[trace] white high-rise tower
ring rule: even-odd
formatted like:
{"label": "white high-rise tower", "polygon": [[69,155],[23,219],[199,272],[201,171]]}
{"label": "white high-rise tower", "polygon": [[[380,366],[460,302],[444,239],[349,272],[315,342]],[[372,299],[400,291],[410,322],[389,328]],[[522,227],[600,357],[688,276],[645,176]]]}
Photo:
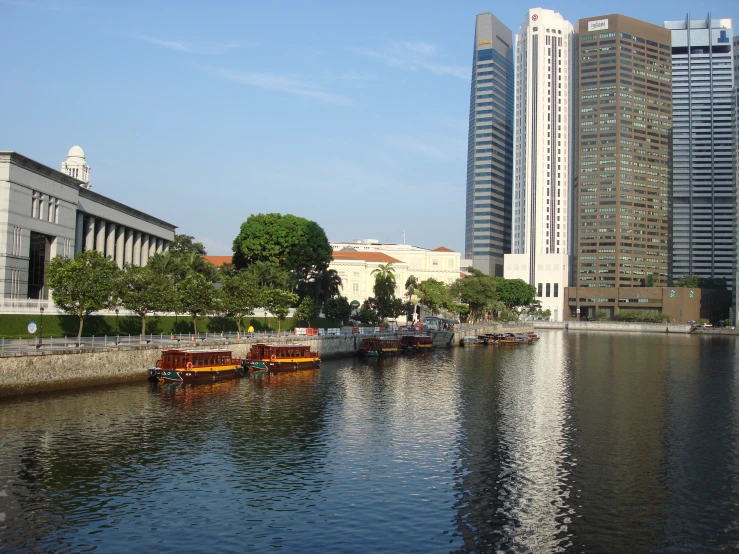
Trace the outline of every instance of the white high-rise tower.
{"label": "white high-rise tower", "polygon": [[553,320],[563,320],[565,306],[564,289],[568,286],[571,248],[570,203],[573,170],[572,157],[574,101],[574,33],[572,24],[552,10],[536,8],[529,10],[516,39],[516,75],[514,140],[512,254],[505,256],[504,273],[506,279],[520,278],[537,288],[537,297],[544,310],[551,310]]}
{"label": "white high-rise tower", "polygon": [[84,182],[84,187],[90,189],[90,168],[85,159],[85,155],[83,149],[79,146],[74,145],[69,151],[67,158],[64,162],[61,163],[61,172]]}

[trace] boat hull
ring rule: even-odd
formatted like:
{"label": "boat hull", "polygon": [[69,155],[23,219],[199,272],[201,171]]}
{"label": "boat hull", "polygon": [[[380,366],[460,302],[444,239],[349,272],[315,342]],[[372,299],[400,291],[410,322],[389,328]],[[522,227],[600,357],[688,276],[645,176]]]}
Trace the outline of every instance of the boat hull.
{"label": "boat hull", "polygon": [[245,365],[250,374],[262,371],[284,371],[317,368],[320,366],[320,359],[304,359],[300,360],[250,360],[245,361]]}
{"label": "boat hull", "polygon": [[227,366],[227,367],[195,369],[165,369],[153,368],[149,370],[149,380],[164,383],[204,383],[236,378],[244,376],[245,372],[241,366]]}

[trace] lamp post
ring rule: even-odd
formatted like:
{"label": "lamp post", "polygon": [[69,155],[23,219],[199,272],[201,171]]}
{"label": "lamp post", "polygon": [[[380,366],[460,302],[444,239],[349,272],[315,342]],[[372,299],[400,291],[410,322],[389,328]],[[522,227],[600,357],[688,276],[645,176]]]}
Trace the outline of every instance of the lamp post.
{"label": "lamp post", "polygon": [[118,322],[119,308],[115,308],[116,318],[116,335],[118,338],[119,332]]}
{"label": "lamp post", "polygon": [[44,307],[40,305],[40,330],[39,343],[39,347],[42,343],[43,339],[43,317]]}

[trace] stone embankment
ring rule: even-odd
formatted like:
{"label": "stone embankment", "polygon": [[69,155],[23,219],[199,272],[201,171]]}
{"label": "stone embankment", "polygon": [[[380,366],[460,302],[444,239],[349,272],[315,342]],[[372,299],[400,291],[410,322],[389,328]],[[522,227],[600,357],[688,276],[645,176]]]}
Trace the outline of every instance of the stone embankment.
{"label": "stone embankment", "polygon": [[[103,348],[85,348],[64,350],[19,352],[0,355],[0,398],[25,394],[147,380],[148,371],[160,357],[161,345],[135,345]],[[288,335],[268,341],[277,344],[309,344],[324,359],[354,356],[366,335],[350,335],[310,337],[299,337]],[[457,346],[462,337],[495,332],[502,328],[498,323],[489,325],[461,326],[455,331],[430,332],[435,347]],[[238,340],[216,340],[193,343],[173,343],[163,348],[220,348],[232,350],[234,357],[244,358],[254,343],[260,342],[260,337]],[[526,330],[518,326],[516,330]]]}

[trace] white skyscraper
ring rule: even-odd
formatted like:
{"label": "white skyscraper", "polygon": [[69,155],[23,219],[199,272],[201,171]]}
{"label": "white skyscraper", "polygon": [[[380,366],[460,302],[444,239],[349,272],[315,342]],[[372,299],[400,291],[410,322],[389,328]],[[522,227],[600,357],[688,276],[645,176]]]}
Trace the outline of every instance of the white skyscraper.
{"label": "white skyscraper", "polygon": [[573,54],[575,50],[573,26],[558,13],[540,8],[530,9],[516,39],[516,88],[515,95],[512,254],[505,256],[504,275],[507,279],[522,279],[535,287],[543,309],[551,310],[553,320],[562,321],[566,302],[563,289],[569,285],[570,227],[570,198],[573,170],[572,163],[574,80]]}
{"label": "white skyscraper", "polygon": [[86,161],[83,149],[79,146],[73,146],[68,153],[67,159],[61,163],[61,172],[80,180],[85,183],[84,187],[90,190],[90,167]]}

